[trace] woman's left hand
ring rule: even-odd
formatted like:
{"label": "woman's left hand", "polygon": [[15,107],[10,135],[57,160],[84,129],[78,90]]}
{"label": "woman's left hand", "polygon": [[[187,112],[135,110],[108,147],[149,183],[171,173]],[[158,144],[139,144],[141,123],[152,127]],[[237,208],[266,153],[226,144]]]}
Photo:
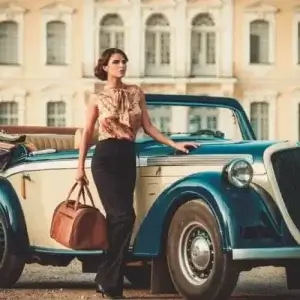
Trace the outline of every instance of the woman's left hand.
{"label": "woman's left hand", "polygon": [[176,142],[178,143],[174,143],[173,148],[177,150],[185,153],[189,153],[189,149],[188,151],[187,147],[191,148],[190,147],[196,148],[200,146],[200,144],[199,143],[191,142]]}

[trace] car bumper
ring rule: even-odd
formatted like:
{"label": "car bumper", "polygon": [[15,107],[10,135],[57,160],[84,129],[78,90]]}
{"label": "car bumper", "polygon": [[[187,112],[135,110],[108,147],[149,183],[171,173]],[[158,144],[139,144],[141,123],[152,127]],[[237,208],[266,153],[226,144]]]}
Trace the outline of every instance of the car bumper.
{"label": "car bumper", "polygon": [[245,249],[232,249],[232,259],[235,260],[267,260],[288,259],[300,259],[300,247],[284,247],[280,248],[267,248]]}

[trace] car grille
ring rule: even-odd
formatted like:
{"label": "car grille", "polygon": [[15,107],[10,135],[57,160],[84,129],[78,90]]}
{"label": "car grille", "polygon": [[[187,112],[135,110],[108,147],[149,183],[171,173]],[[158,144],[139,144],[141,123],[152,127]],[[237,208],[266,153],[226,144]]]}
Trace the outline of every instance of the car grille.
{"label": "car grille", "polygon": [[300,148],[292,148],[279,151],[272,154],[271,159],[277,183],[282,196],[284,202],[290,216],[297,227],[300,231]]}

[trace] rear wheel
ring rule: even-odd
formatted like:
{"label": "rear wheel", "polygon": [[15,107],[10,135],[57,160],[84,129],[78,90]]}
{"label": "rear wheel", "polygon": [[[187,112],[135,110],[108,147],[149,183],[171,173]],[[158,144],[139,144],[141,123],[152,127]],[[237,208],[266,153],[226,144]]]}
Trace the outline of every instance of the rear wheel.
{"label": "rear wheel", "polygon": [[200,200],[193,200],[181,206],[176,212],[171,222],[168,234],[167,249],[167,258],[170,274],[174,284],[180,294],[186,299],[192,300],[196,299],[207,300],[224,300],[229,298],[235,288],[239,275],[239,270],[235,268],[234,263],[226,254],[222,252],[220,230],[214,216],[208,206]]}
{"label": "rear wheel", "polygon": [[12,251],[10,237],[8,233],[8,229],[5,220],[4,222],[4,217],[0,212],[0,288],[11,288],[19,279],[23,271],[25,265],[25,261],[20,256],[16,256]]}

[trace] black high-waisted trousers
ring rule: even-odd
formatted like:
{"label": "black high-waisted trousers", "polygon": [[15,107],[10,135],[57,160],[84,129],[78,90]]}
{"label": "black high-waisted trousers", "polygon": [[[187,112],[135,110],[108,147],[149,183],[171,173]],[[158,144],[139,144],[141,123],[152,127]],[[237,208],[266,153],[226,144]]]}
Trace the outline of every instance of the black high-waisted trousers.
{"label": "black high-waisted trousers", "polygon": [[106,213],[108,229],[109,248],[100,265],[95,280],[96,283],[101,285],[104,290],[114,290],[122,294],[123,290],[124,267],[133,227],[135,220],[135,212],[133,206],[134,190],[136,178],[136,162],[135,143],[128,140],[115,139],[109,138],[109,139],[98,141],[96,145],[91,164],[91,169],[94,181]]}

